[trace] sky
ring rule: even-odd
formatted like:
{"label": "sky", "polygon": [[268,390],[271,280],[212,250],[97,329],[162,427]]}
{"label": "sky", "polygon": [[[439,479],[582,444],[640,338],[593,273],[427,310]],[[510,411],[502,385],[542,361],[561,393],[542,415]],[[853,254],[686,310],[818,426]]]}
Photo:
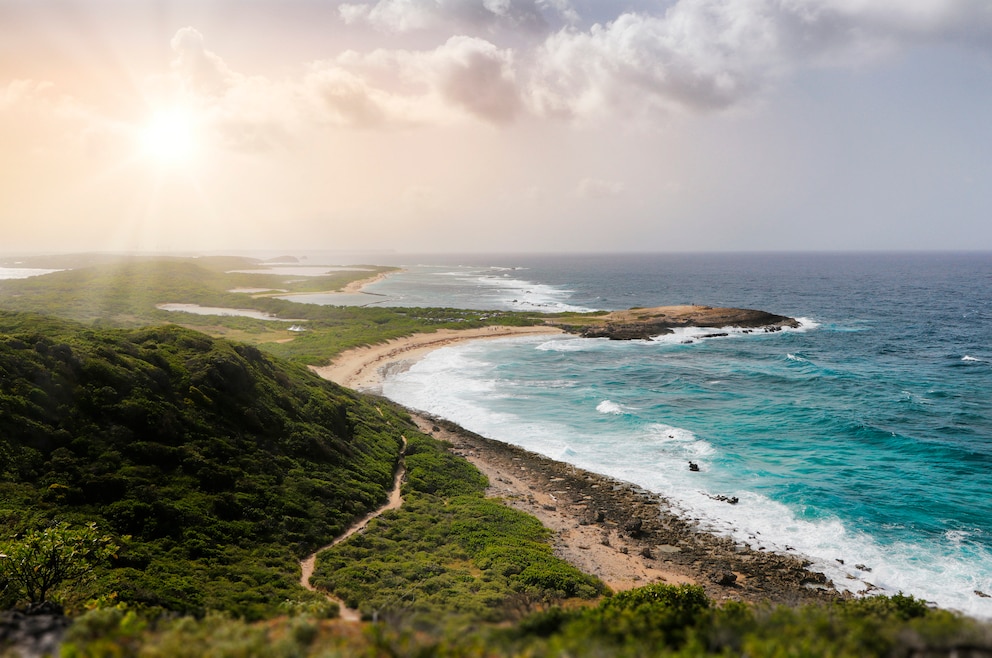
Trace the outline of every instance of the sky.
{"label": "sky", "polygon": [[0,254],[77,251],[394,250],[402,252],[992,250],[992,3],[988,0],[655,0],[0,0]]}

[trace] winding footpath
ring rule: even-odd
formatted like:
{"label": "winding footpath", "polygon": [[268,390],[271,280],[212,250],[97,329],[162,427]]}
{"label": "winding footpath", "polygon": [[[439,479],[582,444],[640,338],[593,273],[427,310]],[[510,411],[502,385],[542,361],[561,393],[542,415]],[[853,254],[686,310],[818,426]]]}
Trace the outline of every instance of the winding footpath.
{"label": "winding footpath", "polygon": [[[340,543],[355,534],[364,531],[370,521],[388,510],[397,509],[402,505],[401,487],[403,478],[405,474],[405,464],[403,460],[407,445],[407,438],[402,435],[403,445],[400,455],[400,461],[394,479],[393,488],[386,504],[370,513],[352,525],[341,535],[328,545],[322,547],[300,562],[301,574],[300,584],[309,591],[319,591],[310,584],[310,579],[314,571],[317,555],[322,552]],[[329,601],[337,603],[340,608],[340,618],[345,621],[352,622],[361,622],[361,616],[358,610],[348,608],[343,600],[324,590],[319,590]]]}

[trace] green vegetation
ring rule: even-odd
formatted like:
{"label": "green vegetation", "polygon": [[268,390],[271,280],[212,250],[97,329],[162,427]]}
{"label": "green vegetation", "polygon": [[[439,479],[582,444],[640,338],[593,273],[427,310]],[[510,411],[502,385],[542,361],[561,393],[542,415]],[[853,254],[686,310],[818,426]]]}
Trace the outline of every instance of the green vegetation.
{"label": "green vegetation", "polygon": [[130,535],[111,570],[102,572],[94,590],[115,591],[122,600],[184,612],[225,610],[254,619],[270,615],[287,598],[311,597],[298,586],[298,558],[339,534],[351,521],[383,502],[391,485],[407,421],[396,412],[318,378],[303,367],[272,360],[254,347],[229,343],[176,326],[130,330],[96,330],[39,316],[0,313],[0,525],[8,536],[18,536],[49,525],[54,520],[96,524],[119,535]]}
{"label": "green vegetation", "polygon": [[[63,647],[63,656],[448,656],[875,656],[992,653],[992,627],[899,595],[797,607],[711,602],[699,587],[656,585],[616,594],[552,555],[546,530],[534,519],[483,496],[487,481],[474,467],[416,429],[404,412],[386,401],[348,391],[316,377],[302,364],[322,362],[344,348],[434,328],[534,322],[525,315],[452,310],[320,307],[227,292],[234,287],[291,287],[285,278],[229,272],[258,265],[241,259],[86,259],[79,269],[35,279],[0,282],[0,308],[0,329],[0,608],[53,599],[63,603],[75,620]],[[351,522],[386,501],[405,436],[407,441],[404,505],[375,519],[365,531],[321,554],[312,583],[332,590],[375,621],[355,628],[333,619],[337,606],[299,586],[299,559],[340,534]],[[233,317],[181,316],[154,308],[164,301],[253,308],[305,320],[309,331],[285,344],[286,324]],[[356,273],[297,283],[323,290],[337,288]],[[240,337],[238,344],[172,324],[177,318],[212,334]]]}
{"label": "green vegetation", "polygon": [[11,589],[13,597],[28,601],[32,605],[46,602],[64,586],[76,585],[117,554],[120,547],[111,536],[100,534],[93,523],[80,527],[58,524],[40,531],[29,531],[26,535],[15,540],[0,543],[0,583]]}
{"label": "green vegetation", "polygon": [[487,481],[473,466],[447,452],[441,443],[424,436],[412,436],[406,453],[407,475],[402,508],[382,515],[363,533],[320,554],[312,583],[337,593],[351,607],[358,607],[367,618],[402,619],[420,628],[436,628],[441,620],[449,626],[481,621],[500,623],[534,607],[571,598],[591,599],[604,591],[602,583],[552,555],[548,540],[549,532],[534,518],[505,506],[502,502],[483,497]]}
{"label": "green vegetation", "polygon": [[950,648],[971,646],[992,647],[992,627],[940,610],[931,609],[917,599],[899,595],[803,606],[798,608],[758,606],[729,602],[717,607],[697,586],[654,585],[606,598],[597,607],[571,610],[553,608],[534,615],[506,633],[499,643],[509,655],[556,656],[801,656],[859,657],[908,655],[925,648],[929,655],[946,655]]}
{"label": "green vegetation", "polygon": [[[78,257],[31,264],[79,268],[26,279],[0,281],[0,309],[49,315],[100,327],[137,327],[174,322],[209,334],[258,345],[271,354],[306,364],[322,364],[345,349],[440,328],[473,328],[492,324],[525,325],[540,322],[527,314],[456,309],[437,309],[329,306],[299,303],[269,296],[230,292],[237,289],[276,289],[294,293],[338,290],[351,281],[394,269],[385,267],[362,266],[364,271],[342,271],[319,277],[299,277],[262,273],[238,273],[233,270],[258,269],[259,261],[237,258],[87,258]],[[282,319],[302,321],[307,330],[301,334],[288,331],[291,322],[234,316],[201,315],[166,311],[156,307],[167,302],[226,308],[253,309]]]}
{"label": "green vegetation", "polygon": [[992,627],[945,611],[931,609],[909,596],[879,597],[800,607],[750,606],[734,602],[716,605],[695,586],[654,585],[606,598],[593,607],[546,608],[509,627],[489,625],[428,633],[391,617],[351,633],[336,624],[302,614],[255,625],[221,615],[209,615],[204,619],[146,620],[121,606],[85,613],[70,630],[62,654],[67,657],[250,656],[295,657],[340,656],[450,658],[525,656],[532,658],[670,657],[689,658],[742,656],[860,658],[900,656],[987,655],[992,647]]}

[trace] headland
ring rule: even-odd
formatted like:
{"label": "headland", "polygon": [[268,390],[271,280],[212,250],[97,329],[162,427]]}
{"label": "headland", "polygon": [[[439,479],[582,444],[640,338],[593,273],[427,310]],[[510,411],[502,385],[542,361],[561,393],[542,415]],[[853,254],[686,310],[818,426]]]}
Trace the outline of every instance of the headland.
{"label": "headland", "polygon": [[[787,327],[797,328],[800,324],[796,319],[759,310],[695,305],[678,305],[646,308],[634,308],[627,310],[567,319],[554,323],[565,331],[585,337],[604,337],[614,340],[648,339],[652,337],[670,334],[677,328],[697,327],[718,329],[728,327],[742,328],[748,331],[773,332]],[[713,336],[724,335],[716,332]]]}

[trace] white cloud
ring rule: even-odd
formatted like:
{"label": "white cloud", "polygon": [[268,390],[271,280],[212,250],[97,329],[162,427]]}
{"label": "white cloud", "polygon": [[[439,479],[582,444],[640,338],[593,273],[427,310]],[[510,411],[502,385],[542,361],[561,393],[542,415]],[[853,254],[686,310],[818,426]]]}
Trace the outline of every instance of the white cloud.
{"label": "white cloud", "polygon": [[501,50],[487,41],[466,37],[452,37],[447,43],[426,57],[433,71],[434,83],[445,100],[459,106],[474,116],[496,123],[506,123],[512,120],[520,109],[520,100],[515,78],[512,53],[506,50]]}
{"label": "white cloud", "polygon": [[[193,26],[179,29],[169,43],[174,53],[169,81],[204,118],[204,129],[225,147],[255,151],[291,143],[313,126],[373,129],[449,124],[476,121],[505,126],[526,115],[552,120],[655,119],[658,114],[712,112],[737,107],[759,97],[780,79],[803,68],[862,64],[880,53],[894,54],[920,43],[992,44],[992,3],[982,0],[677,0],[666,8],[628,12],[580,30],[582,18],[568,0],[380,0],[340,4],[339,11],[344,22],[369,24],[394,31],[433,30],[441,45],[417,50],[390,48],[347,52],[303,66],[303,74],[280,80],[235,71]],[[57,98],[50,84],[20,80],[0,86],[0,111],[41,103],[46,113],[91,121],[98,113],[69,98]],[[528,41],[517,39],[502,28],[542,25],[549,14],[570,25]],[[623,190],[592,179],[580,185],[580,194],[618,193]],[[487,29],[486,37],[458,32]]]}
{"label": "white cloud", "polygon": [[461,0],[378,0],[374,2],[346,3],[339,6],[339,15],[346,24],[367,24],[382,31],[401,33],[428,30],[448,30],[453,29],[479,33],[502,29],[530,32],[543,32],[549,28],[543,10],[549,8],[555,11],[567,12],[568,4],[559,0],[549,2],[530,0]]}
{"label": "white cloud", "polygon": [[992,44],[992,4],[982,0],[691,0],[680,0],[661,14],[627,13],[583,31],[566,28],[549,37],[536,53],[529,94],[534,111],[545,116],[587,117],[617,113],[629,115],[655,111],[710,111],[732,107],[755,96],[784,75],[804,67],[863,64],[882,53],[894,53],[922,42],[968,40]]}
{"label": "white cloud", "polygon": [[206,49],[203,35],[192,27],[184,27],[175,34],[170,43],[172,49],[176,56],[172,65],[174,70],[189,90],[200,94],[221,95],[238,82],[238,77],[218,55]]}

